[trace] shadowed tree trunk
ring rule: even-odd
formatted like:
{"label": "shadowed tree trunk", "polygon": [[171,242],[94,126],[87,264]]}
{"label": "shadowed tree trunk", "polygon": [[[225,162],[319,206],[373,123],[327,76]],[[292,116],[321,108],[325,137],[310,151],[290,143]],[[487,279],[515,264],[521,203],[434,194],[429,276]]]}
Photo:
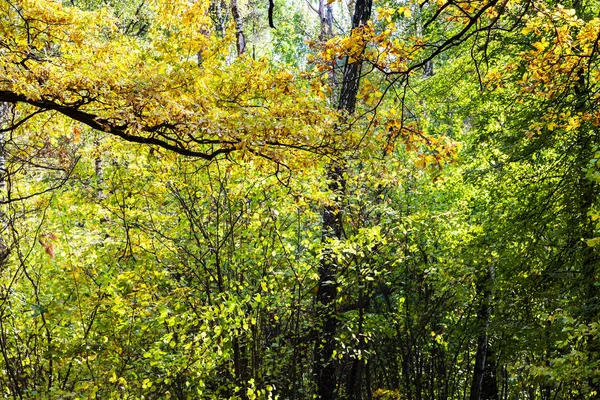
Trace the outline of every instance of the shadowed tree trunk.
{"label": "shadowed tree trunk", "polygon": [[[21,397],[22,387],[20,374],[16,372],[7,350],[7,340],[6,329],[4,325],[4,311],[0,317],[0,351],[4,365],[5,372],[8,377],[8,382],[9,390],[15,393],[14,397]],[[7,218],[5,214],[5,206],[0,203],[0,272],[4,271],[8,260],[9,252],[9,248],[3,237],[8,226]],[[5,202],[7,198],[7,173],[6,164],[5,139],[4,132],[0,132],[0,202]],[[10,121],[11,107],[10,103],[0,103],[0,129],[6,129],[9,125]],[[5,287],[0,287],[0,299],[3,303],[8,298],[9,294]],[[6,389],[0,385],[0,389]]]}
{"label": "shadowed tree trunk", "polygon": [[[338,108],[339,110],[346,111],[349,115],[354,112],[356,104],[356,98],[360,82],[360,76],[362,68],[362,64],[360,61],[354,62],[350,62],[347,58],[346,61],[343,72],[342,84]],[[364,26],[370,18],[372,5],[372,0],[358,0],[355,4],[355,12],[353,17],[352,29]]]}
{"label": "shadowed tree trunk", "polygon": [[[9,248],[3,236],[8,227],[8,219],[5,214],[5,210],[2,203],[6,201],[8,197],[7,190],[7,180],[8,172],[6,164],[6,141],[4,132],[0,132],[0,207],[2,207],[0,210],[0,272],[4,269],[9,253]],[[0,103],[0,128],[6,128],[9,124],[10,115],[12,114],[10,103]]]}
{"label": "shadowed tree trunk", "polygon": [[[330,252],[325,252],[320,262],[319,269],[319,279],[317,297],[318,336],[315,341],[314,362],[314,373],[317,390],[317,398],[327,400],[334,400],[337,395],[336,391],[337,383],[335,359],[333,361],[333,354],[335,347],[335,336],[337,328],[337,319],[335,303],[337,296],[337,288],[336,279],[338,267],[336,257]],[[344,177],[344,167],[337,163],[332,165],[327,169],[328,189],[335,195],[332,204],[325,206],[322,212],[322,240],[325,244],[333,240],[341,240],[343,231],[341,201],[344,195],[345,182]],[[356,103],[356,97],[359,87],[362,62],[351,62],[347,59],[344,69],[338,109],[350,114],[354,112]],[[364,26],[370,17],[372,4],[372,0],[357,0],[355,4],[355,11],[352,24],[353,28]]]}
{"label": "shadowed tree trunk", "polygon": [[477,347],[475,358],[475,365],[471,387],[470,400],[488,400],[497,399],[498,392],[496,379],[495,368],[491,358],[491,352],[488,333],[491,319],[492,287],[495,277],[495,271],[494,266],[490,265],[485,276],[479,286],[479,291],[481,294],[481,305],[477,317],[479,330],[478,334]]}
{"label": "shadowed tree trunk", "polygon": [[[0,132],[0,200],[4,202],[6,195],[6,176],[7,172],[6,167],[5,142],[4,132]],[[0,103],[0,128],[4,129],[9,123],[10,103]]]}

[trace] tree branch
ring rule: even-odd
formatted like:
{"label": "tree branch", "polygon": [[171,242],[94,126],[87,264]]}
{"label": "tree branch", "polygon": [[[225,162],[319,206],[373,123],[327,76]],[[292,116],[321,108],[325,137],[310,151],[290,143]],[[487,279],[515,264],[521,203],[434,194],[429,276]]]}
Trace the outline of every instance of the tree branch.
{"label": "tree branch", "polygon": [[[17,103],[25,103],[39,108],[45,110],[54,110],[73,120],[80,122],[96,130],[108,133],[121,138],[129,142],[152,145],[166,149],[185,156],[195,157],[207,160],[211,160],[220,155],[227,154],[235,150],[235,148],[227,146],[208,152],[204,152],[190,149],[171,143],[167,140],[151,137],[138,136],[127,132],[129,127],[126,123],[118,124],[109,120],[81,110],[76,106],[62,105],[50,100],[33,100],[23,95],[12,92],[13,91],[0,90],[0,102]],[[169,127],[165,123],[154,126],[143,126],[140,131],[152,134],[161,128]]]}

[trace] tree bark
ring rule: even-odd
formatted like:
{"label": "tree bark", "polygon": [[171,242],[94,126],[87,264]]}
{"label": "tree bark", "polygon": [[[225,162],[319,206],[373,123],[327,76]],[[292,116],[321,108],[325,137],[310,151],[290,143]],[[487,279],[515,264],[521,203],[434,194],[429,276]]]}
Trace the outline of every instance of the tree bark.
{"label": "tree bark", "polygon": [[[315,341],[314,362],[314,374],[318,399],[329,400],[335,399],[337,395],[336,365],[333,356],[335,348],[335,336],[337,329],[337,319],[335,303],[337,296],[337,289],[336,278],[338,267],[336,256],[326,251],[320,261],[318,289],[316,298],[317,302],[317,315],[320,332]],[[328,187],[334,196],[332,204],[324,207],[322,214],[322,241],[327,244],[332,240],[341,240],[343,234],[341,201],[345,192],[344,167],[337,162],[328,168],[327,177],[329,182]],[[355,111],[356,97],[360,81],[361,61],[351,63],[347,59],[345,64],[341,91],[338,108],[349,114]],[[355,4],[355,13],[353,19],[353,28],[364,26],[370,17],[372,5],[372,0],[357,0]]]}
{"label": "tree bark", "polygon": [[234,20],[236,32],[236,44],[237,48],[238,56],[243,54],[245,52],[246,44],[245,36],[243,32],[243,21],[239,9],[237,0],[231,0],[231,5],[232,15]]}
{"label": "tree bark", "polygon": [[479,329],[475,359],[475,364],[471,388],[470,400],[488,400],[497,399],[498,394],[494,364],[490,358],[491,353],[488,333],[490,324],[492,307],[492,288],[495,278],[495,270],[493,265],[490,265],[484,278],[479,287],[482,296],[481,301],[481,306],[477,317]]}
{"label": "tree bark", "polygon": [[105,182],[104,179],[104,169],[102,155],[100,149],[100,141],[96,139],[95,144],[98,152],[95,158],[95,170],[97,190],[96,193],[97,200],[101,201],[106,198],[106,194],[104,191]]}
{"label": "tree bark", "polygon": [[[336,274],[338,267],[335,255],[330,252],[325,252],[320,262],[319,271],[319,281],[317,295],[317,317],[320,323],[320,333],[316,340],[315,353],[315,376],[317,387],[317,394],[319,399],[334,399],[336,391],[336,370],[333,355],[335,347],[335,335],[337,328],[337,319],[335,305],[337,294]],[[333,166],[328,170],[329,189],[334,195],[334,201],[332,205],[325,206],[322,213],[322,241],[326,243],[331,240],[341,240],[343,231],[340,201],[344,191],[345,184],[343,176],[343,169],[339,166]]]}
{"label": "tree bark", "polygon": [[[7,176],[6,164],[5,145],[5,140],[4,133],[0,131],[0,200],[4,202],[6,195],[6,190],[7,184],[6,180]],[[10,110],[10,103],[0,103],[0,127],[3,128],[8,125],[9,116]]]}
{"label": "tree bark", "polygon": [[[362,62],[358,61],[354,62],[350,62],[347,58],[346,61],[343,73],[343,77],[338,109],[345,111],[350,115],[354,112],[356,104],[356,98],[358,91],[362,66]],[[355,12],[353,16],[353,29],[365,26],[371,15],[372,0],[362,0],[355,3]]]}
{"label": "tree bark", "polygon": [[[0,202],[4,202],[8,198],[7,187],[7,182],[8,172],[6,164],[6,140],[4,132],[0,132]],[[9,254],[9,248],[2,235],[3,235],[8,228],[8,220],[4,209],[0,209],[0,271],[4,270]],[[0,129],[9,126],[9,116],[11,114],[11,107],[10,103],[0,103]]]}
{"label": "tree bark", "polygon": [[325,41],[333,36],[333,17],[331,5],[325,0],[319,0],[318,12],[320,21],[320,26],[321,28],[319,36],[319,41]]}

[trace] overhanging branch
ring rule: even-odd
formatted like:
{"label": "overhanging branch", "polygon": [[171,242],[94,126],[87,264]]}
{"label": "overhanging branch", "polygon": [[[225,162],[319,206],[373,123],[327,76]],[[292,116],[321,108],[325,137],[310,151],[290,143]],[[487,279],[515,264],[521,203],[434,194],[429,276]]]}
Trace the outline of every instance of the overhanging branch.
{"label": "overhanging branch", "polygon": [[[84,124],[96,130],[108,133],[121,138],[129,142],[152,145],[157,146],[181,155],[199,158],[206,160],[211,160],[220,155],[231,153],[236,148],[226,145],[213,151],[205,152],[194,150],[173,144],[168,141],[154,137],[137,136],[127,132],[129,127],[126,123],[121,124],[117,124],[109,120],[81,110],[76,106],[62,105],[53,101],[45,99],[37,100],[30,99],[23,95],[12,92],[13,91],[0,90],[0,102],[28,104],[37,107],[42,110],[51,110],[56,111],[69,118]],[[149,134],[153,134],[165,124],[159,126],[142,126],[140,130]]]}

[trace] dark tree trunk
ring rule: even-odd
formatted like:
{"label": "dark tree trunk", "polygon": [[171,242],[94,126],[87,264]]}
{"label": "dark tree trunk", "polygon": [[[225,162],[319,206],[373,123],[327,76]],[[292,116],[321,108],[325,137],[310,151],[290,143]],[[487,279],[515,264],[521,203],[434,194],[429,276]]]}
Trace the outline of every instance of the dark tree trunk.
{"label": "dark tree trunk", "polygon": [[[337,292],[336,278],[337,264],[335,255],[325,253],[320,263],[319,270],[319,282],[317,294],[318,319],[321,324],[315,347],[315,376],[317,387],[318,399],[334,399],[336,386],[335,362],[332,358],[335,347],[335,336],[337,325],[337,319],[335,307],[335,303]],[[335,195],[335,200],[332,205],[325,206],[322,214],[323,222],[322,240],[326,242],[332,239],[342,239],[342,219],[339,201],[343,193],[345,183],[341,166],[331,167],[328,172],[329,188]]]}
{"label": "dark tree trunk", "polygon": [[[350,115],[354,112],[356,104],[356,96],[358,92],[362,67],[362,63],[358,61],[350,63],[347,58],[343,72],[343,77],[338,109],[345,111]],[[370,18],[372,5],[372,0],[358,0],[355,4],[355,12],[353,18],[353,29],[364,26]]]}
{"label": "dark tree trunk", "polygon": [[[337,328],[337,318],[335,305],[337,294],[336,278],[338,267],[335,255],[326,252],[321,259],[319,269],[319,279],[317,295],[317,308],[318,328],[314,354],[314,372],[317,389],[317,398],[325,400],[332,400],[336,398],[336,391],[337,383],[335,362],[332,357],[335,347],[335,335]],[[344,167],[338,164],[334,164],[329,167],[327,175],[329,189],[334,195],[334,200],[331,205],[325,206],[322,213],[322,241],[326,243],[332,240],[339,240],[343,236],[341,200],[344,194]],[[345,111],[349,114],[355,112],[356,98],[360,81],[361,61],[350,63],[346,59],[338,109]],[[353,28],[365,25],[371,14],[372,0],[357,0],[355,4],[355,11],[353,19]]]}
{"label": "dark tree trunk", "polygon": [[491,316],[491,312],[492,292],[491,287],[494,283],[495,275],[494,267],[490,265],[484,279],[479,286],[481,294],[481,307],[477,316],[479,328],[477,345],[477,349],[475,357],[475,365],[471,387],[470,400],[488,400],[497,399],[498,392],[496,379],[495,366],[492,360],[488,334]]}
{"label": "dark tree trunk", "polygon": [[[348,399],[357,400],[362,400],[362,379],[365,367],[365,360],[355,356],[353,363],[347,378],[346,389]],[[360,351],[365,351],[366,346],[363,329],[364,328],[365,310],[368,306],[368,303],[366,289],[362,291],[359,302],[360,306],[359,310],[358,335],[358,340],[357,349]]]}

